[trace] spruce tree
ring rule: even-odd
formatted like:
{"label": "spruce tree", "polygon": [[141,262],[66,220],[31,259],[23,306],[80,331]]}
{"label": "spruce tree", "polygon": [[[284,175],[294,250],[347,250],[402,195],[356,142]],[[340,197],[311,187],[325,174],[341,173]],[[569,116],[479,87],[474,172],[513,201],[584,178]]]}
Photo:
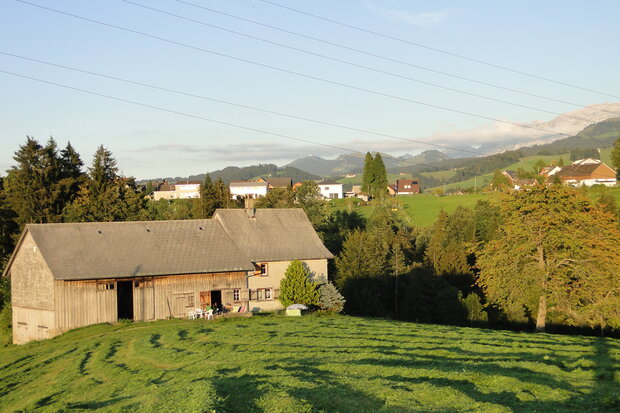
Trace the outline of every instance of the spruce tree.
{"label": "spruce tree", "polygon": [[310,272],[307,266],[299,260],[293,260],[285,272],[285,276],[280,283],[280,292],[279,299],[284,307],[294,304],[302,304],[308,306],[315,306],[319,304],[319,293],[317,284],[310,280]]}
{"label": "spruce tree", "polygon": [[209,174],[206,174],[203,182],[200,187],[200,216],[196,218],[210,218],[216,210],[218,202],[215,186],[214,185]]}
{"label": "spruce tree", "polygon": [[371,195],[375,198],[381,198],[385,196],[387,192],[388,183],[386,169],[380,153],[377,153],[372,161],[372,174]]}
{"label": "spruce tree", "polygon": [[339,313],[343,310],[346,301],[334,285],[330,282],[319,285],[319,292],[320,296],[319,301],[319,306],[322,310]]}
{"label": "spruce tree", "polygon": [[91,182],[90,181],[91,191],[97,195],[105,191],[107,187],[113,183],[118,177],[118,173],[117,162],[113,155],[111,151],[110,151],[102,145],[100,145],[94,155],[93,160],[92,167],[88,168]]}
{"label": "spruce tree", "polygon": [[365,156],[363,173],[361,191],[370,194],[373,180],[373,158],[371,153],[367,152]]}

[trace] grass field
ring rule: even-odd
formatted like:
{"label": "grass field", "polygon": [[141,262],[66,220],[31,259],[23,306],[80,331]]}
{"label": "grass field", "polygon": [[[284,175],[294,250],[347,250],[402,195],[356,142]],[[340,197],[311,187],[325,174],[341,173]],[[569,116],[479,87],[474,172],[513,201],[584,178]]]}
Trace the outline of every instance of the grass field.
{"label": "grass field", "polygon": [[512,411],[571,412],[619,411],[620,407],[620,341],[610,339],[507,332],[338,316],[308,316],[300,318],[271,316],[212,321],[181,320],[113,326],[101,325],[80,329],[48,341],[0,349],[0,411],[71,411],[296,412],[384,412],[427,411],[508,412]]}
{"label": "grass field", "polygon": [[[473,208],[479,200],[488,199],[495,194],[475,193],[476,194],[452,195],[443,196],[427,195],[402,196],[395,198],[404,212],[411,217],[414,225],[422,227],[430,226],[434,223],[442,209],[449,213],[454,212],[459,205],[466,207]],[[330,203],[332,210],[348,210],[347,199],[336,202],[332,201]],[[374,209],[374,206],[362,206],[355,209],[362,215],[367,218],[371,216]]]}
{"label": "grass field", "polygon": [[[337,182],[344,184],[361,185],[362,181],[363,174],[359,172],[355,177],[347,178],[340,178]],[[387,179],[389,184],[394,184],[397,179],[411,179],[413,175],[406,173],[402,175],[398,174],[387,174]]]}

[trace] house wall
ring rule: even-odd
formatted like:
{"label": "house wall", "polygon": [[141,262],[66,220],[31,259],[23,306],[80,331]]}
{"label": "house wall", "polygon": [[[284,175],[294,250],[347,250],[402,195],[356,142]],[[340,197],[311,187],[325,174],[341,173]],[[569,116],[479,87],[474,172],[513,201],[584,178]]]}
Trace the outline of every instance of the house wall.
{"label": "house wall", "polygon": [[200,198],[200,184],[175,184],[175,192],[176,198],[181,199],[191,199]]}
{"label": "house wall", "polygon": [[[280,283],[291,261],[273,261],[267,262],[268,268],[268,276],[260,276],[260,272],[248,278],[248,288],[251,292],[251,298],[249,302],[250,309],[253,311],[272,311],[284,308],[278,300],[279,294]],[[311,279],[315,282],[320,283],[324,283],[328,280],[327,276],[328,272],[326,259],[319,259],[315,260],[302,260],[308,267],[311,273]],[[259,289],[272,289],[273,293],[271,300],[265,300],[263,291],[263,299],[259,300],[255,299],[255,291]]]}
{"label": "house wall", "polygon": [[175,192],[173,191],[154,191],[153,194],[153,199],[156,201],[161,199],[165,199],[169,200],[175,198]]}
{"label": "house wall", "polygon": [[319,188],[322,196],[327,199],[338,199],[343,198],[343,185],[341,184],[336,185],[332,184],[333,185],[327,184],[319,184]]}
{"label": "house wall", "polygon": [[30,233],[26,233],[12,264],[11,271],[12,314],[13,340],[14,344],[20,344],[35,340],[44,339],[53,336],[56,328],[54,310],[53,276]]}
{"label": "house wall", "polygon": [[264,196],[267,194],[267,185],[260,185],[262,186],[254,185],[249,186],[231,186],[229,187],[231,194],[233,200],[238,196],[256,198]]}

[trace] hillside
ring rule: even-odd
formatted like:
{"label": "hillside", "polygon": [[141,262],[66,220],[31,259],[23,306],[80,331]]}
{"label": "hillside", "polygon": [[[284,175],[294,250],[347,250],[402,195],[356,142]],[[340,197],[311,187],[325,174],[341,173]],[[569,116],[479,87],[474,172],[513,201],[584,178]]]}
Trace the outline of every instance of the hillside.
{"label": "hillside", "polygon": [[308,316],[300,318],[268,316],[220,321],[178,320],[110,326],[97,325],[70,332],[52,340],[0,349],[0,410],[5,411],[125,411],[310,412],[327,411],[350,412],[457,411],[495,412],[523,411],[570,412],[611,411],[620,408],[620,379],[616,373],[620,365],[620,341],[611,339],[507,332],[338,316]]}

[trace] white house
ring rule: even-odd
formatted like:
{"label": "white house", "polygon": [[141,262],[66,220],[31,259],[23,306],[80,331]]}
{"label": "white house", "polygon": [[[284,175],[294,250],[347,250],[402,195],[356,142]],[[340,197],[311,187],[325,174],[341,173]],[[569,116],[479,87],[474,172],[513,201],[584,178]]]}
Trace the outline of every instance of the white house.
{"label": "white house", "polygon": [[337,182],[331,181],[322,181],[318,183],[319,188],[322,196],[327,199],[339,199],[343,198],[343,184]]}
{"label": "white house", "polygon": [[200,198],[200,181],[186,181],[184,182],[178,182],[174,184],[162,183],[153,193],[154,200],[165,199],[171,200],[172,199],[193,199]]}
{"label": "white house", "polygon": [[269,183],[267,182],[233,181],[229,186],[232,198],[235,199],[239,196],[243,198],[255,199],[266,195],[268,190]]}

